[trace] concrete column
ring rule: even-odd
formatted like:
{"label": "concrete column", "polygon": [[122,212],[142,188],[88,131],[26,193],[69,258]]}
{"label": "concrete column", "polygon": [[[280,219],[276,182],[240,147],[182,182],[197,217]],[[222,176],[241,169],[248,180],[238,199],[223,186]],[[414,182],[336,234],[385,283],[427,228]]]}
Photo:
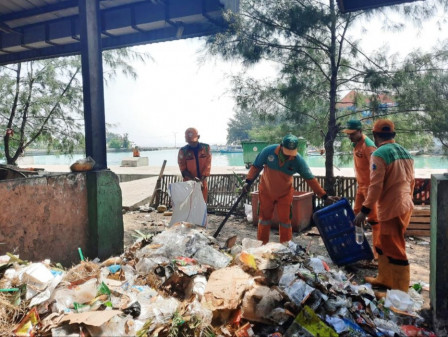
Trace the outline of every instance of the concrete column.
{"label": "concrete column", "polygon": [[95,170],[107,169],[106,143],[105,116],[103,78],[101,36],[101,26],[100,17],[99,0],[79,0],[81,48],[82,68],[84,103],[86,154],[95,160]]}
{"label": "concrete column", "polygon": [[89,229],[88,249],[86,255],[92,259],[98,257],[103,260],[111,256],[118,255],[123,252],[124,229],[122,211],[122,196],[118,178],[116,174],[108,170],[87,172],[87,190]]}
{"label": "concrete column", "polygon": [[431,306],[433,313],[434,326],[437,334],[441,336],[441,332],[448,327],[448,269],[446,266],[448,259],[448,174],[436,174],[431,176],[431,236],[430,259],[430,296]]}

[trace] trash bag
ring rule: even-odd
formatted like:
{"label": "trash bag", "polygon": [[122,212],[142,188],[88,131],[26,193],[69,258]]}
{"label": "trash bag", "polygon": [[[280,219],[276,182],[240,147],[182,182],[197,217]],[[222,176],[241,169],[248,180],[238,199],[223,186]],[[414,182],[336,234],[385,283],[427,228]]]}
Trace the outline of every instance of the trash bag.
{"label": "trash bag", "polygon": [[207,222],[207,207],[202,194],[200,183],[193,181],[188,181],[186,182],[182,182],[174,183],[169,185],[169,191],[173,206],[173,213],[170,224],[171,225],[178,222],[186,222],[205,227]]}
{"label": "trash bag", "polygon": [[81,172],[88,171],[92,170],[95,164],[95,163],[94,159],[89,156],[89,157],[82,159],[77,160],[77,161],[70,166],[70,170],[73,172]]}

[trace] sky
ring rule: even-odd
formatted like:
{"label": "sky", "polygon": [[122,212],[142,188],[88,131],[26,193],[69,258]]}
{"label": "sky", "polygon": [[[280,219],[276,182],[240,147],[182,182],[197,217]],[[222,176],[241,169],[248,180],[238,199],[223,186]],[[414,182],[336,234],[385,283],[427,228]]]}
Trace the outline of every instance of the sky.
{"label": "sky", "polygon": [[[185,145],[184,132],[188,127],[196,127],[201,135],[200,141],[210,144],[226,144],[227,124],[234,113],[235,103],[230,92],[231,86],[230,75],[238,73],[242,68],[238,62],[225,62],[216,58],[206,61],[202,60],[204,40],[199,38],[194,39],[180,40],[135,47],[139,51],[148,53],[152,59],[142,63],[133,64],[139,77],[135,80],[120,75],[105,86],[106,122],[114,126],[108,130],[121,134],[128,133],[130,139],[135,145],[156,147],[161,146],[181,146]],[[427,50],[448,38],[448,29],[441,30],[434,22],[425,23],[422,29],[411,27],[397,33],[384,32],[377,20],[373,19],[369,22],[361,22],[352,31],[361,41],[362,49],[369,53],[382,52],[399,53],[403,55],[416,48]],[[266,64],[261,64],[250,71],[259,78],[272,76],[274,69]]]}

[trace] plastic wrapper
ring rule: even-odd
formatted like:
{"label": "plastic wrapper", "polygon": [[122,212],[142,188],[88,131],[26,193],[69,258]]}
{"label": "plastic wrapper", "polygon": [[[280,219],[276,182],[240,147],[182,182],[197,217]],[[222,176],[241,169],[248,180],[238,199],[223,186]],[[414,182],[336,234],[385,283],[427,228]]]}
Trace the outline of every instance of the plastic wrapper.
{"label": "plastic wrapper", "polygon": [[37,333],[37,327],[40,321],[39,315],[38,314],[36,308],[33,308],[21,321],[18,325],[17,327],[14,331],[14,336],[27,336],[32,337],[37,336],[36,331]]}
{"label": "plastic wrapper", "polygon": [[199,302],[196,300],[187,305],[187,312],[191,315],[198,317],[201,321],[202,326],[209,326],[212,322],[213,316],[213,312],[209,309],[204,306]]}
{"label": "plastic wrapper", "polygon": [[150,258],[142,258],[136,265],[136,270],[138,274],[143,275],[149,274],[153,272],[154,270],[159,264],[152,259]]}
{"label": "plastic wrapper", "polygon": [[317,274],[326,272],[326,270],[322,260],[318,258],[311,258],[309,263],[314,272],[317,273]]}
{"label": "plastic wrapper", "polygon": [[104,324],[98,327],[86,325],[86,327],[89,332],[91,336],[101,337],[120,336],[136,336],[135,323],[131,316],[122,317],[120,316],[115,316]]}
{"label": "plastic wrapper", "polygon": [[58,288],[53,292],[52,299],[56,300],[55,305],[56,312],[66,311],[73,307],[73,303],[75,302],[83,304],[89,302],[96,297],[97,293],[97,280],[98,279],[94,278],[89,280],[82,284],[76,286],[72,288]]}
{"label": "plastic wrapper", "polygon": [[385,303],[385,307],[389,308],[393,306],[395,308],[402,311],[410,312],[414,312],[414,303],[411,297],[406,293],[402,291],[395,289],[391,289],[393,290],[387,290],[387,293]]}
{"label": "plastic wrapper", "polygon": [[390,320],[386,320],[378,318],[374,318],[374,323],[377,329],[379,330],[387,336],[393,336],[397,335],[399,336],[403,336],[403,333],[398,325],[394,322]]}
{"label": "plastic wrapper", "polygon": [[225,267],[232,261],[232,257],[218,251],[210,246],[204,246],[195,253],[194,258],[200,263],[209,265],[216,269],[220,269]]}
{"label": "plastic wrapper", "polygon": [[40,292],[35,296],[34,296],[30,302],[29,307],[32,307],[40,304],[50,299],[52,294],[61,281],[64,275],[60,274],[53,277],[53,278],[46,288],[46,289]]}
{"label": "plastic wrapper", "polygon": [[151,245],[147,245],[135,255],[140,259],[147,257],[154,259],[157,257],[161,262],[165,259],[169,261],[180,256],[192,257],[200,248],[210,243],[210,239],[203,234],[196,230],[183,225],[175,226],[165,231],[154,237]]}
{"label": "plastic wrapper", "polygon": [[340,307],[344,307],[348,308],[351,307],[351,300],[349,297],[345,298],[337,296],[336,298],[330,298],[324,302],[325,309],[330,313],[333,313],[337,311]]}
{"label": "plastic wrapper", "polygon": [[151,324],[157,326],[165,324],[171,319],[175,311],[178,309],[179,303],[175,298],[164,298],[160,296],[156,296],[150,303],[141,303],[141,313],[138,319],[141,320],[151,320]]}
{"label": "plastic wrapper", "polygon": [[297,305],[298,305],[302,304],[315,289],[311,287],[302,280],[298,279],[288,287],[282,290],[287,294],[291,301],[292,301]]}
{"label": "plastic wrapper", "polygon": [[41,292],[54,280],[54,276],[46,266],[42,263],[34,263],[22,269],[19,273],[19,277],[21,281],[27,285],[27,290],[26,299],[31,299],[40,292]]}
{"label": "plastic wrapper", "polygon": [[174,183],[169,185],[169,192],[172,200],[173,208],[173,214],[170,223],[170,225],[183,221],[205,227],[207,222],[207,207],[203,197],[200,183],[193,181],[182,182]]}

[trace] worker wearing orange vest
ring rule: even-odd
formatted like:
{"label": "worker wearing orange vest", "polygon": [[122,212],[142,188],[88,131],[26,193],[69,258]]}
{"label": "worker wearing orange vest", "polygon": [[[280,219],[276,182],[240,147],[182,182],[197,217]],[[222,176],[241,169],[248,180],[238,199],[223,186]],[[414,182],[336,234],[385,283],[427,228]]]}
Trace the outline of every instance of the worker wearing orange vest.
{"label": "worker wearing orange vest", "polygon": [[263,169],[260,180],[259,189],[259,198],[260,206],[257,239],[262,241],[264,245],[269,241],[271,222],[275,205],[277,205],[277,210],[279,221],[279,228],[280,242],[286,242],[292,240],[291,213],[291,205],[293,198],[293,174],[298,173],[305,179],[307,183],[320,198],[325,199],[337,200],[337,197],[329,197],[320,185],[317,180],[311,172],[305,160],[297,152],[298,138],[292,134],[288,134],[283,139],[280,145],[271,145],[266,147],[258,154],[247,175],[243,190],[247,192],[252,184]]}
{"label": "worker wearing orange vest", "polygon": [[[375,143],[362,132],[362,123],[358,120],[352,119],[347,122],[346,128],[342,131],[347,134],[353,146],[353,155],[355,175],[358,184],[357,191],[355,198],[354,211],[355,215],[360,212],[362,205],[366,198],[368,189],[370,182],[370,163],[371,155],[376,149]],[[377,211],[377,204],[375,203],[372,207],[367,219],[372,227],[373,247],[374,258],[377,260],[379,256],[375,248],[379,246],[380,236],[380,232],[378,224]]]}
{"label": "worker wearing orange vest", "polygon": [[140,157],[140,153],[139,148],[138,146],[135,146],[133,150],[133,157]]}
{"label": "worker wearing orange vest", "polygon": [[[378,202],[378,215],[380,230],[380,244],[377,250],[379,255],[378,260],[378,277],[365,277],[366,282],[370,283],[374,286],[381,286],[408,292],[410,277],[410,270],[409,263],[406,253],[404,234],[409,224],[413,208],[414,170],[413,160],[408,151],[394,141],[395,133],[395,126],[391,120],[381,119],[375,122],[373,129],[374,140],[378,148],[372,155],[371,166],[370,183],[366,199],[363,204],[361,210],[354,219],[355,225],[359,226],[367,217],[376,202]],[[383,297],[386,293],[376,293],[377,297]]]}
{"label": "worker wearing orange vest", "polygon": [[185,132],[185,140],[188,144],[180,149],[178,155],[178,164],[184,181],[194,180],[202,183],[202,191],[204,199],[207,202],[208,187],[206,178],[210,175],[212,157],[209,144],[201,143],[199,141],[200,136],[197,129],[193,128],[188,128]]}

